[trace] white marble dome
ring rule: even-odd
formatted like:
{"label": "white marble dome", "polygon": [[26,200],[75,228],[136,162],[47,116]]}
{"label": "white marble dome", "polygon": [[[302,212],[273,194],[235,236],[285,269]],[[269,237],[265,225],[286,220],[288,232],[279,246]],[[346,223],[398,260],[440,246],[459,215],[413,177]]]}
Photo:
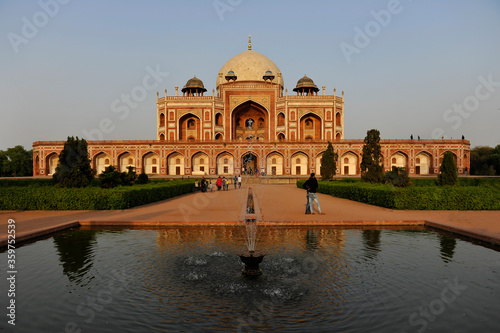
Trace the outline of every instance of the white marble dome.
{"label": "white marble dome", "polygon": [[233,57],[225,63],[219,71],[222,75],[218,75],[216,84],[217,88],[219,85],[227,82],[225,77],[229,71],[233,71],[237,78],[236,82],[249,81],[255,81],[264,82],[263,77],[269,69],[275,76],[274,83],[279,83],[283,89],[283,77],[277,75],[281,72],[275,63],[265,56],[253,50],[247,50]]}

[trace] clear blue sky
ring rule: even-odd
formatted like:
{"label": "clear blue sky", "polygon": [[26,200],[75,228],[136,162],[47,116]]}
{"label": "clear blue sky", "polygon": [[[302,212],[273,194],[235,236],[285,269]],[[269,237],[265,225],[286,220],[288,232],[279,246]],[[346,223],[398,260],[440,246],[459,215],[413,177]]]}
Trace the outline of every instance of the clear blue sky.
{"label": "clear blue sky", "polygon": [[[156,92],[174,94],[175,85],[181,87],[194,75],[201,79],[211,95],[218,71],[231,57],[247,49],[248,35],[252,35],[252,48],[274,61],[283,73],[286,88],[290,91],[305,73],[320,87],[325,85],[328,93],[345,90],[345,138],[363,138],[370,128],[380,129],[382,138],[409,138],[410,134],[424,138],[439,136],[458,138],[464,135],[475,146],[500,144],[500,0],[449,0],[437,1],[417,0],[313,1],[275,0],[138,1],[56,0],[26,1],[0,1],[0,149],[4,150],[19,144],[30,150],[33,141],[46,140],[65,140],[67,136],[83,137],[105,121],[103,139],[156,139]],[[127,107],[129,114],[112,112],[125,104],[119,99],[134,92],[136,99]],[[149,80],[146,89],[143,80],[148,74],[148,69],[161,71],[157,81]]]}

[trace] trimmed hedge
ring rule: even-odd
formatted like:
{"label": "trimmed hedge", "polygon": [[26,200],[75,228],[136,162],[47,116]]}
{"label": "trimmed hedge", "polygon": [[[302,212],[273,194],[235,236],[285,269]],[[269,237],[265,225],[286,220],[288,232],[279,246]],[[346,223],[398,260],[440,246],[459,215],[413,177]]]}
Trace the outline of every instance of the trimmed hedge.
{"label": "trimmed hedge", "polygon": [[[460,177],[458,186],[491,186],[500,188],[500,178],[498,177],[495,178],[491,177],[483,177],[479,178],[471,177]],[[411,178],[412,183],[416,186],[434,186],[438,185],[437,182],[437,178],[433,177],[434,178]]]}
{"label": "trimmed hedge", "polygon": [[55,184],[52,178],[48,179],[48,178],[35,178],[13,179],[9,179],[3,178],[5,179],[0,179],[0,187],[16,187],[37,186],[51,186]]}
{"label": "trimmed hedge", "polygon": [[182,180],[160,181],[151,184],[128,186],[120,186],[113,189],[102,189],[97,187],[77,188],[59,188],[51,186],[0,187],[0,210],[97,210],[124,209],[146,204],[162,200],[192,192],[194,188],[194,179]]}
{"label": "trimmed hedge", "polygon": [[[347,183],[340,181],[319,181],[318,192],[331,195],[337,197],[393,209],[420,210],[500,210],[500,188],[488,185],[480,186],[416,186],[404,188],[398,188],[380,184],[358,183]],[[301,188],[305,180],[298,180],[296,186]]]}

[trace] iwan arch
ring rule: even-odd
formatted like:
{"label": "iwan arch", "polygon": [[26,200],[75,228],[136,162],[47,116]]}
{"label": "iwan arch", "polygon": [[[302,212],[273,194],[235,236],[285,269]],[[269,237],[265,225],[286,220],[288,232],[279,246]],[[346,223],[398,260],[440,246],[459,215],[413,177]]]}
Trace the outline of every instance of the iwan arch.
{"label": "iwan arch", "polygon": [[[305,176],[312,172],[319,173],[322,156],[330,140],[338,154],[337,175],[359,176],[363,139],[344,139],[344,93],[338,96],[334,88],[333,95],[327,95],[325,86],[320,90],[308,76],[300,78],[290,94],[284,86],[283,76],[280,70],[270,59],[252,49],[250,44],[247,50],[233,57],[222,66],[216,77],[216,88],[210,96],[205,96],[206,90],[202,81],[195,77],[187,81],[181,91],[176,86],[174,95],[157,96],[157,140],[119,141],[88,141],[88,151],[94,169],[101,173],[107,165],[113,165],[123,172],[131,165],[139,173],[143,171],[150,175],[169,176],[234,175],[250,169],[276,176]],[[405,167],[411,175],[430,175],[438,173],[443,154],[448,150],[453,153],[460,174],[464,174],[470,163],[470,142],[466,140],[390,140],[381,140],[384,169],[389,171],[393,166]],[[58,156],[64,145],[64,141],[42,141],[33,143],[34,175],[51,175],[57,166]]]}

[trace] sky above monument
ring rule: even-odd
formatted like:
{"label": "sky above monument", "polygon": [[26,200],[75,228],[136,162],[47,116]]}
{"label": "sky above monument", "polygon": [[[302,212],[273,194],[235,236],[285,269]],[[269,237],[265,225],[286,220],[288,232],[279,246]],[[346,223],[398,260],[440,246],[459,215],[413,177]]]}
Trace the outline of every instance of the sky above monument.
{"label": "sky above monument", "polygon": [[248,48],[248,34],[252,35],[252,49],[270,58],[281,70],[289,95],[304,73],[320,88],[324,85],[328,94],[345,92],[345,139],[363,139],[368,129],[377,128],[383,139],[432,138],[465,138],[471,140],[471,147],[500,145],[500,0],[445,0],[441,1],[413,0],[328,1],[260,0],[137,1],[57,0],[23,1],[0,1],[0,101],[0,151],[19,144],[30,150],[34,141],[64,140],[69,136],[83,137],[89,140],[156,140],[156,93],[174,95],[176,85],[181,89],[194,74],[203,81],[209,96],[215,88],[217,73],[227,60]]}

